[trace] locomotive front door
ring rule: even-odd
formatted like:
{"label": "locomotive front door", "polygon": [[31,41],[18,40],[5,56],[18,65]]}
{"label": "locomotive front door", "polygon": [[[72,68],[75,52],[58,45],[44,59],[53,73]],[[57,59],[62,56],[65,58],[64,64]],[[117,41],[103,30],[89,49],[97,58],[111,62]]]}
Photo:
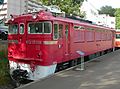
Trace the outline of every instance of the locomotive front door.
{"label": "locomotive front door", "polygon": [[23,20],[22,19],[19,23],[19,30],[18,39],[19,45],[18,43],[19,47],[18,45],[19,48],[18,49],[19,53],[18,53],[21,58],[27,57],[26,56],[26,38],[25,29],[26,29],[25,25],[25,21]]}
{"label": "locomotive front door", "polygon": [[70,27],[68,23],[65,24],[64,35],[64,54],[66,61],[68,60],[70,55],[69,56],[70,48],[70,37],[69,39],[70,35],[69,37],[70,33],[69,35],[70,31]]}

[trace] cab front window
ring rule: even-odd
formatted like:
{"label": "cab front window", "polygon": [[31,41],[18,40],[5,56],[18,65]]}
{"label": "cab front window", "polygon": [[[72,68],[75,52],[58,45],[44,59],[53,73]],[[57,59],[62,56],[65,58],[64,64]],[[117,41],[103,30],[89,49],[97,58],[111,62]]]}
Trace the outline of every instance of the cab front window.
{"label": "cab front window", "polygon": [[51,33],[52,25],[50,22],[38,22],[36,23],[29,23],[28,26],[28,33],[31,34],[50,34]]}
{"label": "cab front window", "polygon": [[9,25],[9,34],[17,34],[18,32],[18,24],[13,24]]}

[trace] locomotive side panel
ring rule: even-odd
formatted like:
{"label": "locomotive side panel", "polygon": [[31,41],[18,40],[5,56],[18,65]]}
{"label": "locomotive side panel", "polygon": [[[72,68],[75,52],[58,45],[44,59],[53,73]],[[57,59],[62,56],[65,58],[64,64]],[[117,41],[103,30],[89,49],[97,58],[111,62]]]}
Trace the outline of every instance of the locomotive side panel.
{"label": "locomotive side panel", "polygon": [[[96,45],[98,49],[96,50],[99,51],[100,51],[108,49],[113,48],[113,44],[112,39],[113,41],[112,32],[113,31],[104,29],[102,30],[103,29],[99,29],[95,31],[97,32],[95,33],[96,37],[95,36],[96,41]],[[98,35],[99,37],[100,38],[97,37]]]}
{"label": "locomotive side panel", "polygon": [[80,26],[77,24],[72,23],[74,24],[71,25],[72,27],[70,35],[71,33],[70,37],[71,41],[71,48],[70,46],[71,50],[71,59],[75,59],[81,56],[77,54],[77,51],[84,51],[85,49],[85,31],[84,26]]}
{"label": "locomotive side panel", "polygon": [[[71,54],[72,58],[75,58],[80,57],[76,52],[77,50],[85,52],[86,55],[88,55],[98,52],[103,51],[107,49],[113,48],[114,47],[113,44],[113,35],[112,37],[113,32],[110,30],[102,28],[102,29],[94,27],[91,27],[80,25],[73,25],[73,32],[71,39],[72,43],[71,48],[72,56]],[[75,29],[74,27],[75,26]]]}

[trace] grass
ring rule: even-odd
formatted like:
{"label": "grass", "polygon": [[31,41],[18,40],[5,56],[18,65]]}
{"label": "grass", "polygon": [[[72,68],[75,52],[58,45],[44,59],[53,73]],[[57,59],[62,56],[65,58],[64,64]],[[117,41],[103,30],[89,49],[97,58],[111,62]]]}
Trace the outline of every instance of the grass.
{"label": "grass", "polygon": [[1,86],[9,84],[10,80],[9,75],[9,68],[8,63],[9,65],[7,58],[7,44],[4,44],[0,43],[0,84]]}
{"label": "grass", "polygon": [[0,85],[7,85],[10,81],[9,75],[9,71],[8,60],[6,58],[2,58],[0,61]]}

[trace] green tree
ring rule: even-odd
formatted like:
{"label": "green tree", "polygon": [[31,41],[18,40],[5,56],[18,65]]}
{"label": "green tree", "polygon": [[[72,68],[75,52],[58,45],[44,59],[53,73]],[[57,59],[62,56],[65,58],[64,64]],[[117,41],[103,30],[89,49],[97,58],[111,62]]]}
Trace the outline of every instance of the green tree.
{"label": "green tree", "polygon": [[114,17],[115,16],[115,12],[116,10],[110,6],[106,6],[108,5],[101,7],[99,11],[99,14],[107,14]]}
{"label": "green tree", "polygon": [[84,15],[85,14],[81,14],[80,10],[80,6],[81,6],[84,0],[36,0],[41,2],[45,5],[56,5],[60,7],[60,9],[68,14],[78,15],[79,16],[83,17]]}
{"label": "green tree", "polygon": [[117,8],[115,13],[116,21],[116,29],[120,29],[120,8]]}

